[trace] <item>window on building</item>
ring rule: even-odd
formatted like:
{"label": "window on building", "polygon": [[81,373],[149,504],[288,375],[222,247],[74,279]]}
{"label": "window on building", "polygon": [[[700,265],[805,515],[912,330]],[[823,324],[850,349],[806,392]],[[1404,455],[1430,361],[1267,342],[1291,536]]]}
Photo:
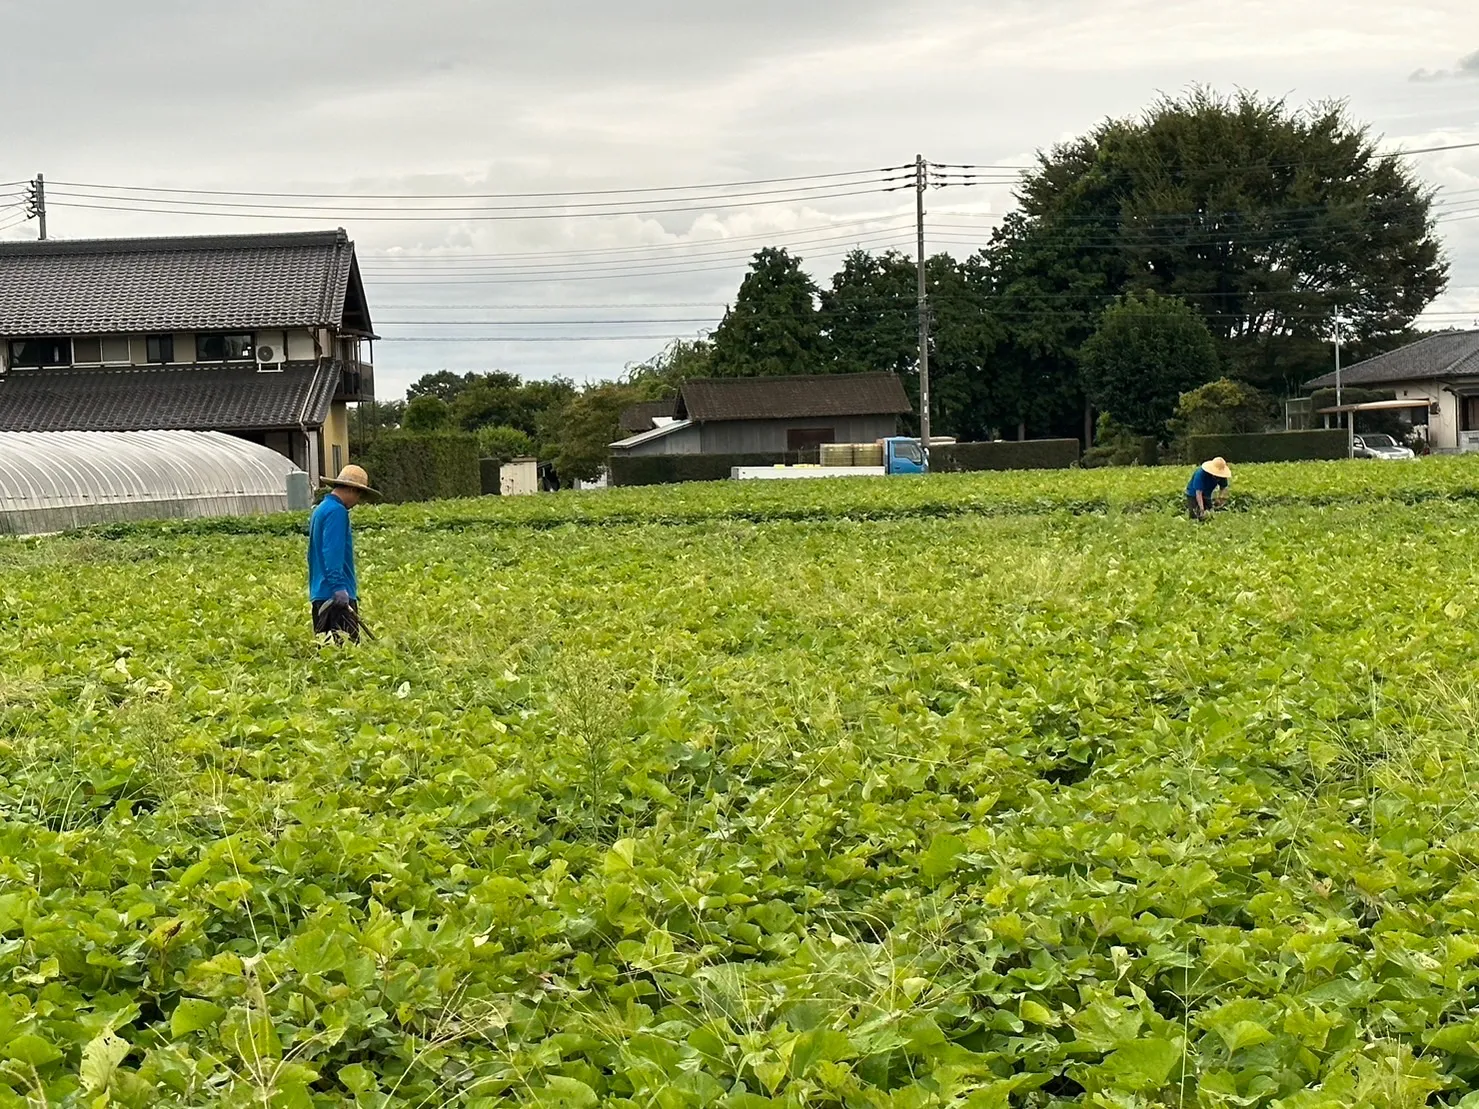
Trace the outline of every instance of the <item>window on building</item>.
{"label": "window on building", "polygon": [[85,366],[96,365],[125,365],[131,362],[129,338],[121,336],[101,337],[93,336],[72,339],[72,364]]}
{"label": "window on building", "polygon": [[72,359],[72,340],[60,337],[45,337],[11,341],[9,363],[12,367],[50,367],[71,365]]}
{"label": "window on building", "polygon": [[332,459],[331,472],[336,475],[342,471],[344,465],[343,460],[343,453],[341,444],[334,444],[331,449]]}
{"label": "window on building", "polygon": [[85,337],[83,338],[74,338],[72,342],[73,350],[73,363],[79,365],[99,365],[102,360],[102,346],[101,339],[96,337]]}
{"label": "window on building", "polygon": [[196,360],[201,362],[246,361],[253,359],[254,339],[252,333],[224,333],[220,334],[196,334]]}
{"label": "window on building", "polygon": [[146,356],[149,363],[154,364],[166,364],[174,362],[174,335],[148,335],[146,342]]}

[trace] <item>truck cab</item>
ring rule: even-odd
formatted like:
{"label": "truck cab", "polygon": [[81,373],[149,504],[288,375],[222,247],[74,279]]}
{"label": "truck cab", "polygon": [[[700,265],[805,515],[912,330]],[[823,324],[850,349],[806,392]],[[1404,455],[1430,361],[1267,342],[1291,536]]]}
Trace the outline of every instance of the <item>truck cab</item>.
{"label": "truck cab", "polygon": [[890,475],[899,474],[916,474],[928,472],[928,463],[920,439],[907,437],[893,437],[883,440],[885,472]]}

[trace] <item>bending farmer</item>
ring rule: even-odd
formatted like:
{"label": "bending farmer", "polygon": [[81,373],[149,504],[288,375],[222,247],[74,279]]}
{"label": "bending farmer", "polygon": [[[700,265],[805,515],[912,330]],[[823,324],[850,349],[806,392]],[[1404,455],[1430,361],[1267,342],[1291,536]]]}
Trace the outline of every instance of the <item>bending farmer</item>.
{"label": "bending farmer", "polygon": [[1231,470],[1226,460],[1220,457],[1204,463],[1195,471],[1186,488],[1187,508],[1189,516],[1196,520],[1204,520],[1207,512],[1215,508],[1219,508],[1225,499],[1224,494],[1230,482]]}
{"label": "bending farmer", "polygon": [[346,638],[359,642],[357,583],[349,511],[365,498],[379,496],[369,485],[367,471],[357,466],[345,466],[337,478],[330,482],[331,489],[313,512],[310,524],[308,556],[310,596],[315,634],[339,640]]}

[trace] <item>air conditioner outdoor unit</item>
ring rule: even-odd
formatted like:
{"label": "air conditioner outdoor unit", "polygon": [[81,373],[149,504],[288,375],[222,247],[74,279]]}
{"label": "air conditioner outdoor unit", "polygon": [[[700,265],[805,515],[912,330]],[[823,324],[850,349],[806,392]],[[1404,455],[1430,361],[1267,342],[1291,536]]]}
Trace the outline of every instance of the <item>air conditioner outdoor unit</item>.
{"label": "air conditioner outdoor unit", "polygon": [[259,371],[266,372],[281,372],[283,364],[286,360],[286,353],[283,346],[272,344],[260,344],[255,347],[255,356]]}

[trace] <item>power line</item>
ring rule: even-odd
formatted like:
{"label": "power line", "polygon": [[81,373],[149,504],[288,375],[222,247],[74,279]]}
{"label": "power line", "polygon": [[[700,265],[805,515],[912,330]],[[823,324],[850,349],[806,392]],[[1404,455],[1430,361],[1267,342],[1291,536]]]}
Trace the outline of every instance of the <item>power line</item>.
{"label": "power line", "polygon": [[383,320],[377,322],[377,327],[414,326],[459,327],[514,326],[573,326],[639,324],[701,324],[714,322],[714,315],[698,317],[653,318],[649,317],[626,319],[603,318],[599,319],[497,320],[466,320],[460,321],[438,320]]}
{"label": "power line", "polygon": [[637,341],[647,342],[670,341],[677,337],[670,333],[651,335],[554,336],[474,336],[458,337],[436,336],[386,337],[376,340],[380,342],[419,343],[579,343]]}
{"label": "power line", "polygon": [[[541,267],[524,260],[504,266],[487,263],[475,263],[476,267],[441,267],[426,269],[393,268],[384,270],[361,268],[367,279],[400,281],[423,278],[497,276],[523,272],[586,272],[592,270],[615,272],[633,268],[685,266],[691,263],[727,260],[750,261],[757,252],[752,246],[710,251],[698,251],[674,257],[602,258],[584,261],[578,258],[563,259]],[[799,242],[788,242],[787,247],[804,250],[833,248],[850,244],[863,244],[894,237],[906,229],[895,227],[872,232]],[[777,244],[785,239],[778,238],[771,241]]]}
{"label": "power line", "polygon": [[484,205],[468,204],[441,206],[375,206],[296,204],[268,202],[206,201],[136,197],[123,198],[104,193],[53,190],[51,195],[75,199],[117,201],[125,200],[134,205],[179,205],[204,209],[248,209],[254,211],[302,211],[342,213],[415,213],[556,211],[582,214],[571,210],[603,206],[616,212],[636,211],[656,203],[677,202],[692,205],[713,201],[765,200],[774,203],[827,199],[839,190],[864,183],[860,181],[834,185],[799,186],[783,189],[652,199],[554,203],[525,203],[509,205]]}
{"label": "power line", "polygon": [[[357,222],[439,222],[443,223],[516,221],[680,214],[699,214],[729,208],[748,208],[781,203],[799,204],[852,197],[878,195],[880,189],[871,188],[780,200],[724,204],[638,209],[626,211],[550,212],[444,215],[395,214],[391,215],[356,215]],[[321,221],[332,218],[331,214],[319,213],[208,211],[140,207],[136,205],[115,205],[88,203],[67,199],[51,202],[53,206],[78,209],[186,216]]]}
{"label": "power line", "polygon": [[[603,265],[549,267],[538,269],[513,269],[469,273],[376,275],[365,278],[378,286],[444,286],[494,284],[522,281],[582,281],[641,277],[674,276],[731,271],[747,263],[751,256],[745,254],[728,257],[697,258],[694,265],[683,259],[646,263],[648,268],[631,268],[645,263],[607,263]],[[875,250],[908,245],[894,234],[849,240],[860,249],[867,246]]]}
{"label": "power line", "polygon": [[792,183],[813,180],[833,180],[850,177],[861,177],[896,172],[908,166],[888,166],[878,168],[738,181],[669,186],[520,193],[436,193],[414,194],[325,193],[267,192],[243,190],[219,190],[103,184],[59,181],[53,183],[68,188],[194,195],[312,199],[374,199],[397,200],[436,199],[540,199],[562,197],[619,195],[739,188],[763,185]]}
{"label": "power line", "polygon": [[676,250],[705,247],[716,247],[749,242],[773,243],[782,238],[793,243],[797,236],[828,233],[865,225],[886,224],[901,217],[906,213],[895,213],[883,216],[872,216],[804,228],[782,229],[750,235],[717,237],[709,239],[634,245],[627,247],[515,252],[495,254],[390,255],[380,254],[359,254],[361,265],[388,263],[468,263],[566,256],[589,256],[635,252]]}

